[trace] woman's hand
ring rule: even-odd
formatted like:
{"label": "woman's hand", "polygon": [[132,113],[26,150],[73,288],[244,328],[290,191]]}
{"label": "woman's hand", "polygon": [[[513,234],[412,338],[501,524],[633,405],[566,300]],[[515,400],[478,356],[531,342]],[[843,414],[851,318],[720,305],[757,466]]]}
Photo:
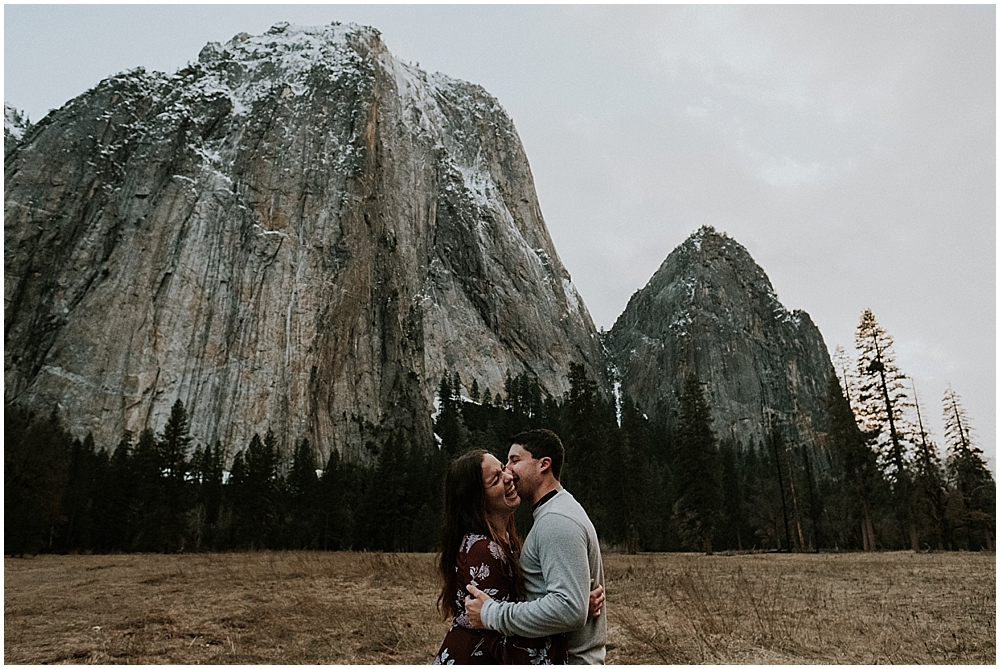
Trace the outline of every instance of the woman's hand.
{"label": "woman's hand", "polygon": [[597,587],[591,590],[589,600],[588,619],[598,618],[601,614],[605,601],[604,587],[601,585],[597,585]]}

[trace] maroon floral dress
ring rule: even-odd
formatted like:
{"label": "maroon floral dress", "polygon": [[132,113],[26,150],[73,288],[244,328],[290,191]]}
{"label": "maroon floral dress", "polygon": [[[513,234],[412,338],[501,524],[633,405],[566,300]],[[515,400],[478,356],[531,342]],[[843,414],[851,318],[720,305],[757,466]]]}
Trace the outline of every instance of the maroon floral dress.
{"label": "maroon floral dress", "polygon": [[455,593],[458,612],[432,664],[567,664],[567,638],[562,634],[533,639],[516,636],[506,636],[491,630],[475,629],[471,625],[465,611],[466,586],[471,583],[494,599],[501,601],[513,601],[513,584],[512,571],[505,552],[500,545],[483,535],[467,534],[463,539],[456,561],[457,583],[459,590]]}

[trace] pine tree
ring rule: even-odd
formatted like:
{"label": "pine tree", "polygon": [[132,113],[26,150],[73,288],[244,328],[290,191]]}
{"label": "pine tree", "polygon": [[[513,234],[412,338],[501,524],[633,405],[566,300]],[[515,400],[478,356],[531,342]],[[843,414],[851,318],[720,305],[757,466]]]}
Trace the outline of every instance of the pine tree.
{"label": "pine tree", "polygon": [[692,372],[686,379],[684,392],[680,399],[674,437],[674,460],[672,470],[677,495],[673,510],[673,519],[682,540],[689,548],[697,548],[710,555],[713,550],[713,536],[721,508],[720,465],[715,439],[711,426],[712,419],[710,409],[704,397],[702,384]]}
{"label": "pine tree", "polygon": [[995,536],[996,483],[983,457],[983,451],[976,446],[971,425],[960,398],[949,386],[943,397],[942,403],[946,440],[948,444],[947,473],[953,490],[949,504],[949,515],[952,519],[960,543],[970,549],[981,549],[994,550]]}
{"label": "pine tree", "polygon": [[468,431],[465,427],[463,419],[463,403],[460,396],[460,376],[456,373],[451,379],[446,372],[442,377],[438,391],[438,412],[435,422],[435,432],[440,440],[442,450],[448,455],[453,456],[465,450],[468,442]]}
{"label": "pine tree", "polygon": [[744,505],[744,487],[741,479],[736,445],[730,440],[719,444],[720,464],[720,481],[722,493],[722,511],[717,544],[719,548],[742,550],[748,545],[749,537],[745,537],[748,520]]}
{"label": "pine tree", "polygon": [[910,405],[905,386],[905,377],[895,364],[895,356],[892,337],[878,324],[871,310],[864,310],[856,332],[858,387],[858,405],[861,410],[860,417],[866,430],[878,433],[877,443],[880,447],[884,469],[892,481],[897,514],[904,532],[908,533],[912,550],[919,550],[918,536],[912,507],[914,502],[912,477],[907,465],[907,447],[913,440],[905,415]]}
{"label": "pine tree", "polygon": [[923,533],[937,550],[944,550],[948,533],[946,516],[947,494],[944,473],[938,453],[938,449],[924,428],[915,386],[910,379],[913,396],[913,403],[917,416],[918,437],[916,441],[916,456],[913,464],[916,501],[916,511],[923,522]]}
{"label": "pine tree", "polygon": [[195,448],[189,460],[188,467],[190,480],[189,484],[193,487],[191,510],[189,514],[189,529],[195,552],[201,550],[207,529],[207,515],[205,506],[202,501],[203,483],[203,473],[206,468],[207,455],[210,448],[204,448],[199,444]]}
{"label": "pine tree", "polygon": [[878,464],[876,452],[869,446],[875,436],[863,432],[858,425],[850,405],[842,390],[836,374],[831,373],[828,380],[827,412],[830,429],[829,440],[835,472],[842,477],[847,491],[844,509],[847,516],[844,520],[859,527],[863,551],[875,551],[878,545],[873,521],[880,494],[885,484]]}
{"label": "pine tree", "polygon": [[231,520],[228,526],[226,545],[233,547],[245,547],[248,542],[245,536],[247,522],[249,495],[245,454],[242,449],[235,454],[230,470],[230,474],[225,489],[225,509]]}
{"label": "pine tree", "polygon": [[131,465],[135,486],[133,498],[134,520],[134,532],[131,538],[130,550],[147,551],[160,551],[164,549],[167,506],[162,478],[160,449],[154,432],[151,428],[145,428],[139,435]]}
{"label": "pine tree", "polygon": [[225,455],[222,449],[221,443],[217,441],[214,447],[210,445],[204,448],[198,446],[191,458],[189,467],[196,489],[194,496],[192,519],[192,529],[195,550],[199,550],[205,545],[218,547],[217,531],[222,504],[224,467]]}
{"label": "pine tree", "polygon": [[101,551],[128,550],[137,524],[135,516],[134,504],[136,480],[132,470],[133,436],[131,432],[125,431],[110,457],[107,472],[102,485],[104,493],[101,499],[101,509],[99,515],[102,520],[95,529],[95,549]]}
{"label": "pine tree", "polygon": [[[607,452],[609,430],[616,425],[613,413],[609,415],[607,407],[598,393],[597,384],[589,378],[584,367],[571,362],[569,376],[570,390],[565,396],[561,414],[561,436],[566,452],[566,458],[561,475],[561,480],[587,511],[600,535],[609,530],[608,507],[604,502],[610,497],[607,491],[605,478],[606,464],[604,456]],[[518,394],[513,381],[509,385],[509,397],[517,399],[520,407]],[[528,425],[518,425],[521,430]]]}
{"label": "pine tree", "polygon": [[311,501],[311,497],[315,491],[315,486],[318,481],[316,471],[316,459],[315,454],[307,438],[301,438],[296,445],[288,478],[288,487],[292,497],[306,501]]}
{"label": "pine tree", "polygon": [[749,525],[748,536],[752,538],[755,546],[780,549],[783,545],[787,545],[788,533],[785,529],[786,525],[787,506],[777,474],[779,470],[774,453],[774,444],[769,436],[767,442],[760,441],[738,454],[739,469],[743,474],[743,496]]}
{"label": "pine tree", "polygon": [[206,520],[209,525],[213,529],[213,539],[218,539],[214,532],[220,522],[220,517],[223,505],[224,491],[225,463],[228,455],[218,439],[214,446],[206,450],[205,465],[202,478],[203,501],[206,508]]}
{"label": "pine tree", "polygon": [[179,398],[173,405],[162,436],[158,445],[159,449],[160,468],[163,475],[173,481],[183,481],[187,473],[187,464],[188,453],[192,439],[189,433],[190,426],[187,412],[182,402]]}
{"label": "pine tree", "polygon": [[316,471],[316,456],[307,438],[302,438],[297,443],[287,481],[290,517],[290,541],[295,548],[318,548],[319,536],[313,532],[318,523],[317,508],[318,504],[319,482]]}
{"label": "pine tree", "polygon": [[188,455],[192,439],[189,433],[190,426],[187,412],[181,400],[177,399],[172,407],[161,438],[157,442],[158,463],[160,471],[159,483],[162,490],[162,498],[164,505],[164,520],[162,542],[162,551],[175,551],[184,548],[186,540],[186,517],[190,504],[186,481],[189,468]]}
{"label": "pine tree", "polygon": [[825,545],[825,538],[822,527],[822,519],[825,507],[823,499],[819,493],[817,480],[809,447],[802,445],[799,450],[802,460],[808,498],[809,516],[812,528],[812,545],[817,552]]}
{"label": "pine tree", "polygon": [[905,377],[896,365],[893,338],[878,324],[871,310],[864,310],[856,332],[856,343],[858,358],[856,363],[859,416],[863,429],[878,433],[887,472],[898,478],[906,469],[906,458],[907,434],[904,415],[910,404],[905,385]]}
{"label": "pine tree", "polygon": [[343,550],[362,547],[354,540],[357,501],[360,496],[360,477],[355,466],[343,461],[338,451],[334,450],[329,457],[320,480],[320,512],[322,519],[320,546],[323,550]]}
{"label": "pine tree", "polygon": [[832,359],[834,367],[835,374],[838,379],[842,393],[848,401],[850,406],[855,413],[860,413],[861,409],[857,402],[859,394],[857,390],[858,382],[856,371],[856,364],[842,346],[838,345],[835,349]]}
{"label": "pine tree", "polygon": [[4,414],[4,551],[11,555],[34,554],[42,550],[51,549],[56,535],[65,522],[61,501],[67,485],[71,436],[64,428],[54,410],[48,417],[40,417],[30,411],[7,404]]}
{"label": "pine tree", "polygon": [[410,473],[417,474],[410,469],[409,452],[405,438],[399,434],[392,434],[386,439],[381,448],[375,470],[374,481],[378,483],[368,488],[369,503],[372,513],[368,530],[372,548],[388,551],[408,551],[412,518],[410,514],[416,511],[409,502],[412,491]]}
{"label": "pine tree", "polygon": [[794,540],[791,527],[795,517],[790,501],[791,496],[790,485],[790,474],[786,444],[780,429],[772,425],[769,441],[771,459],[774,469],[778,490],[782,520],[783,534],[787,550],[792,551],[794,544]]}
{"label": "pine tree", "polygon": [[236,544],[255,549],[266,548],[270,544],[279,513],[277,495],[280,483],[279,470],[279,458],[273,433],[269,429],[263,441],[255,433],[246,450],[236,456],[231,474],[236,522]]}
{"label": "pine tree", "polygon": [[605,471],[606,493],[602,503],[609,511],[612,533],[607,537],[614,541],[623,542],[628,553],[635,554],[642,548],[650,549],[659,542],[659,530],[655,510],[663,506],[661,490],[656,484],[657,471],[651,458],[650,439],[648,422],[634,402],[626,397],[623,401],[622,422],[616,437],[609,440]]}
{"label": "pine tree", "polygon": [[97,448],[92,433],[88,433],[83,441],[74,440],[71,450],[68,485],[64,498],[65,514],[68,520],[64,542],[64,548],[68,550],[88,550],[94,547],[94,528],[99,525],[95,509],[96,499],[104,493],[100,486],[104,477],[108,462],[106,452],[102,458]]}

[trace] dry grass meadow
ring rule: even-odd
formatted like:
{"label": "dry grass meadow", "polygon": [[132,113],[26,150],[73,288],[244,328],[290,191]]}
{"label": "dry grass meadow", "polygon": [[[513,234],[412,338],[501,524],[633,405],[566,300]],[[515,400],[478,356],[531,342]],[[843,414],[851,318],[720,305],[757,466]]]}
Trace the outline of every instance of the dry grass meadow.
{"label": "dry grass meadow", "polygon": [[[265,552],[236,554],[43,556],[4,560],[4,660],[6,664],[70,663],[129,664],[424,664],[432,659],[447,628],[435,613],[436,587],[432,554]],[[610,664],[807,664],[811,663],[996,664],[995,554],[962,553],[881,553],[877,554],[800,554],[718,555],[670,554],[606,555]]]}

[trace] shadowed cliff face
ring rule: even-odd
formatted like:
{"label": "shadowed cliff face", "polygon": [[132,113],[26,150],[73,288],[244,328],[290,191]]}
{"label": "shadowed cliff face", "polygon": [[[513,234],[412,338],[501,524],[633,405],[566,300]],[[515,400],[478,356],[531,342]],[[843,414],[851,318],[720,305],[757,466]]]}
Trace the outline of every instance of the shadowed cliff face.
{"label": "shadowed cliff face", "polygon": [[746,448],[767,443],[768,425],[781,430],[790,446],[805,444],[822,450],[827,421],[823,403],[832,366],[821,334],[804,311],[788,312],[779,302],[766,275],[739,243],[704,226],[672,252],[644,288],[635,293],[609,334],[608,345],[621,377],[621,392],[639,401],[652,417],[664,418],[672,424],[672,410],[682,393],[685,376],[693,371],[705,385],[706,397],[712,409],[714,431],[718,439],[730,439]]}
{"label": "shadowed cliff face", "polygon": [[114,444],[125,430],[161,429],[176,398],[189,408],[196,441],[220,441],[233,452],[270,427],[281,440],[308,437],[325,455],[335,449],[362,460],[373,424],[431,439],[432,396],[445,369],[497,392],[506,375],[529,371],[555,396],[565,391],[569,362],[582,362],[594,378],[603,378],[604,364],[592,321],[555,252],[541,216],[526,157],[509,117],[481,87],[417,70],[392,58],[373,29],[336,26],[314,29],[278,25],[262,36],[239,35],[225,45],[208,44],[195,64],[173,75],[135,71],[109,78],[15,138],[5,156],[5,400],[43,407],[58,405],[74,433],[92,431],[99,443]]}

